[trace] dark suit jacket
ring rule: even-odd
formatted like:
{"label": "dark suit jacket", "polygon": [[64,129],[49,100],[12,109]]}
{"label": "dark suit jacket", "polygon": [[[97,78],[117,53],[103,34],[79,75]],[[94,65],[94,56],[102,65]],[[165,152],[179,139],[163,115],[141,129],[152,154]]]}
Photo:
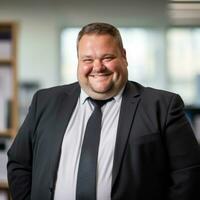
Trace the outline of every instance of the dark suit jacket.
{"label": "dark suit jacket", "polygon": [[[172,93],[150,88],[146,88],[134,82],[127,82],[123,95],[119,121],[117,135],[112,176],[112,189],[111,194],[112,200],[195,200],[200,199],[200,150],[190,125],[186,118],[183,109],[183,103],[181,99],[178,95]],[[42,90],[35,94],[28,114],[13,144],[8,153],[9,160],[8,165],[8,178],[11,192],[14,200],[30,199],[35,200],[48,200],[53,199],[55,184],[63,137],[73,111],[80,93],[80,85],[77,83],[65,86],[59,86],[54,88]]]}

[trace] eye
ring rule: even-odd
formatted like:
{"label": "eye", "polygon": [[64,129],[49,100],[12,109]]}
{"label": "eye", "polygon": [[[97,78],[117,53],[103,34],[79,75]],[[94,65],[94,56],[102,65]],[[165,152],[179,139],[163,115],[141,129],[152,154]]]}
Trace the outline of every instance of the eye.
{"label": "eye", "polygon": [[90,58],[85,58],[87,59],[83,59],[82,61],[87,64],[89,64],[93,62],[94,61]]}
{"label": "eye", "polygon": [[107,62],[111,61],[115,58],[112,56],[108,56],[102,59],[106,62]]}

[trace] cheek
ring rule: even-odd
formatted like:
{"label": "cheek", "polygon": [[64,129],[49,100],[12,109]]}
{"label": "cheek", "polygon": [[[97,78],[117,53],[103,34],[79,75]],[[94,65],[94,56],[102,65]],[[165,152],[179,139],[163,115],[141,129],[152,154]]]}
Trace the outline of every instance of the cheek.
{"label": "cheek", "polygon": [[114,62],[109,64],[108,63],[107,67],[109,70],[115,73],[115,72],[118,73],[121,71],[122,71],[123,65],[122,67],[122,63],[118,62]]}
{"label": "cheek", "polygon": [[79,74],[82,75],[87,75],[92,71],[92,67],[83,65],[79,65],[78,70]]}

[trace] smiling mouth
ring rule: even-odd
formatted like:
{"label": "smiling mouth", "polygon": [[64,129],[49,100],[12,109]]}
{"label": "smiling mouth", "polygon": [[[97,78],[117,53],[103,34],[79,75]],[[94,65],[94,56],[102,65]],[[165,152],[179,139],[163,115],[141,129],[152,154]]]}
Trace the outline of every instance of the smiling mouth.
{"label": "smiling mouth", "polygon": [[105,74],[92,74],[88,75],[95,78],[96,77],[101,77],[110,76],[112,74],[110,73],[105,73],[107,74],[103,73]]}

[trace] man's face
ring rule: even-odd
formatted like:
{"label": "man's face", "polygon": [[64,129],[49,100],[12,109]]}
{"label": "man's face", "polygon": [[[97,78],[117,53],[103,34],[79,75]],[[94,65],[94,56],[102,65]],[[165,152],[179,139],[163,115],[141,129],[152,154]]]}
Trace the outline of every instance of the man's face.
{"label": "man's face", "polygon": [[107,34],[105,35],[100,35],[92,34],[88,35],[86,34],[80,39],[78,46],[78,69],[77,73],[79,82],[81,86],[86,93],[93,98],[98,99],[106,99],[115,96],[123,87],[127,80],[127,65],[126,54],[125,50],[120,48],[116,40],[111,36]]}

